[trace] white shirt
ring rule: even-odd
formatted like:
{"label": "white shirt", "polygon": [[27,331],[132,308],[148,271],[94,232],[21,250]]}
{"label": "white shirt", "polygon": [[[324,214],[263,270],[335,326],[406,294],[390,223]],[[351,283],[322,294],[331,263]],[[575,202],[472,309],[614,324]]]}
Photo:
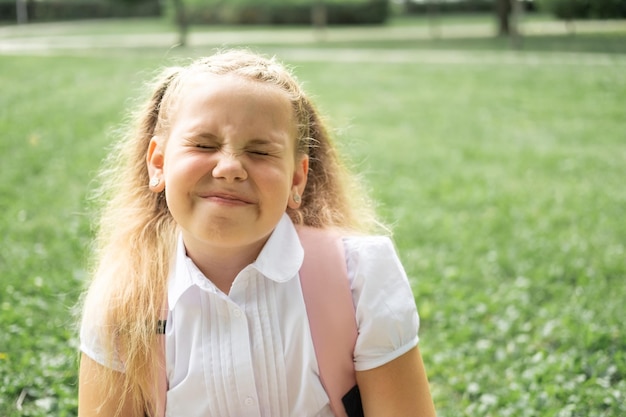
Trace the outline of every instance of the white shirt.
{"label": "white shirt", "polygon": [[[238,274],[227,296],[206,278],[186,255],[184,245],[180,239],[168,289],[169,313],[166,332],[166,365],[169,384],[166,417],[186,417],[231,416],[235,417],[332,416],[327,396],[321,384],[298,274],[303,258],[303,251],[294,226],[285,214],[255,262]],[[345,237],[344,241],[348,274],[350,280],[359,333],[354,354],[356,371],[372,369],[393,360],[416,346],[419,321],[411,288],[390,240],[385,237]],[[101,364],[124,370],[121,363],[107,363],[94,331],[83,327],[81,333],[81,350]]]}

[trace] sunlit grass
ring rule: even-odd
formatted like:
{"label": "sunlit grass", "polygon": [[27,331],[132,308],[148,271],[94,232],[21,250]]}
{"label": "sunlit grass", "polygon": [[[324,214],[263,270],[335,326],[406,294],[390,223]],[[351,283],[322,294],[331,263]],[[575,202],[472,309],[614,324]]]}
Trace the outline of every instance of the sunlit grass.
{"label": "sunlit grass", "polygon": [[[538,58],[532,65],[486,64],[290,62],[337,131],[340,146],[347,151],[380,202],[380,214],[394,227],[397,246],[413,284],[422,319],[421,345],[440,416],[620,416],[626,414],[625,288],[626,196],[626,121],[623,110],[626,99],[625,65],[621,64],[596,66],[545,64]],[[70,312],[85,277],[86,254],[91,235],[86,197],[98,166],[140,85],[168,54],[156,50],[116,51],[90,56],[0,57],[0,210],[0,271],[2,283],[0,294],[0,416],[71,416],[76,414],[76,337]]]}

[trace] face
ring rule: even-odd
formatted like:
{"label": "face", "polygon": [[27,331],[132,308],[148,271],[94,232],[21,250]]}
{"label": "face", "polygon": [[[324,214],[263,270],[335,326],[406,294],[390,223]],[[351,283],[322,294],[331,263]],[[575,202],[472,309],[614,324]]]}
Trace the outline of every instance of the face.
{"label": "face", "polygon": [[296,155],[296,125],[292,107],[285,92],[276,87],[236,76],[203,74],[197,76],[182,89],[180,103],[170,118],[171,124],[167,137],[155,136],[150,143],[147,159],[151,178],[158,177],[162,180],[152,191],[159,192],[164,190],[170,212],[181,229],[188,252],[204,253],[255,248],[259,251],[288,207],[296,208],[300,205],[293,200],[294,193],[301,196],[305,186],[309,160],[303,155]]}

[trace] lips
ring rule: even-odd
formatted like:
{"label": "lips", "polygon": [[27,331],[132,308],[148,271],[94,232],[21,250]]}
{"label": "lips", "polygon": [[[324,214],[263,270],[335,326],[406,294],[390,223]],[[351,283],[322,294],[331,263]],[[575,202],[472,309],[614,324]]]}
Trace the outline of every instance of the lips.
{"label": "lips", "polygon": [[240,193],[221,191],[213,191],[199,194],[200,198],[213,202],[222,204],[233,205],[245,205],[254,204],[254,201],[250,198]]}

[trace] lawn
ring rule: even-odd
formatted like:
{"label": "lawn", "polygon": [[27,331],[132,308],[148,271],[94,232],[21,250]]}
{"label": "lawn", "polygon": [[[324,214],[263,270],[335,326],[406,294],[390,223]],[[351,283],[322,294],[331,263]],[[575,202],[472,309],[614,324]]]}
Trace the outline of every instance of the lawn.
{"label": "lawn", "polygon": [[[526,40],[542,53],[518,52],[512,62],[504,45],[489,47],[490,40],[453,40],[452,52],[474,42],[491,55],[488,61],[458,59],[450,63],[428,57],[442,47],[441,41],[367,43],[367,51],[397,50],[417,59],[393,62],[314,60],[289,60],[336,130],[338,140],[380,203],[379,213],[393,228],[397,245],[412,283],[422,321],[420,341],[439,416],[547,416],[616,417],[626,415],[626,286],[626,223],[623,219],[626,207],[626,57],[624,33],[567,37],[568,50],[550,35]],[[77,342],[73,309],[86,276],[85,268],[91,235],[89,195],[99,164],[148,75],[172,57],[210,53],[210,46],[166,53],[166,49],[96,50],[86,54],[59,51],[46,55],[0,55],[0,237],[0,324],[0,416],[76,416]],[[546,50],[585,51],[561,63]],[[616,49],[607,50],[587,37],[605,36]],[[261,50],[280,53],[281,49],[266,44]],[[332,53],[332,45],[314,45]],[[341,47],[362,48],[362,42]]]}

